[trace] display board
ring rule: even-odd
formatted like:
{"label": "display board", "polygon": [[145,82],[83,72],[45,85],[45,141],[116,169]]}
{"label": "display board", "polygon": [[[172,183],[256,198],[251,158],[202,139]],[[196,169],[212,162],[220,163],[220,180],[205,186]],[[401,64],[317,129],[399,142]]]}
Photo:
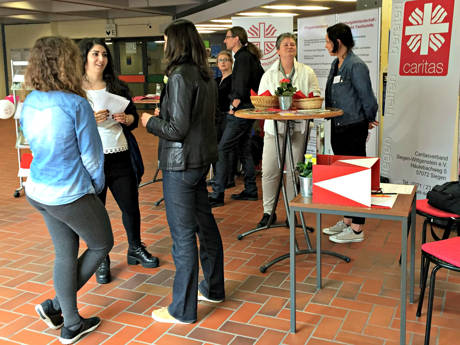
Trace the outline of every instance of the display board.
{"label": "display board", "polygon": [[[327,27],[342,22],[350,26],[355,42],[355,46],[352,50],[368,65],[373,90],[377,99],[379,94],[380,38],[380,8],[375,8],[369,10],[357,11],[324,16],[302,18],[298,20],[298,60],[312,67],[317,75],[322,95],[324,95],[327,78],[334,57],[330,56],[325,47],[325,39]],[[378,156],[378,129],[369,130],[369,135],[366,150],[368,156]],[[330,126],[328,121],[325,121],[325,153],[332,154],[332,150],[329,143],[330,133]],[[309,143],[309,151],[315,150],[317,138],[312,137]]]}
{"label": "display board", "polygon": [[457,134],[458,130],[458,104],[460,64],[460,2],[452,0],[419,0],[413,1],[393,0],[388,72],[386,91],[385,112],[382,145],[381,175],[389,177],[392,183],[417,184],[417,198],[425,198],[426,194],[434,185],[458,178]]}

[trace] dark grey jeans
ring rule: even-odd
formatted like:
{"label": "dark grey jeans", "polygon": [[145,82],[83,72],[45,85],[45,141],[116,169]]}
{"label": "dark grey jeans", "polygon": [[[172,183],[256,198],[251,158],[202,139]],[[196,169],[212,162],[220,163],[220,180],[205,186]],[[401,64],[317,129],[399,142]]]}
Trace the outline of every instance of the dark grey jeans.
{"label": "dark grey jeans", "polygon": [[[104,206],[97,196],[93,194],[88,194],[73,202],[62,205],[45,205],[28,198],[29,203],[39,211],[43,216],[54,245],[55,253],[55,261],[53,278],[56,296],[63,314],[65,328],[81,322],[77,307],[77,292],[89,279],[95,272],[99,265],[113,247],[113,237],[109,217]],[[86,244],[87,248],[79,258],[78,254],[80,237]]]}

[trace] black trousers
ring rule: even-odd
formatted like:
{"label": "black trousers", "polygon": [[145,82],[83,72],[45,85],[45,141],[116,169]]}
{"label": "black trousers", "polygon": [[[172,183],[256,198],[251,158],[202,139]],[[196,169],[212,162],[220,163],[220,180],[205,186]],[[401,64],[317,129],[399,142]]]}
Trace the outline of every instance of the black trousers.
{"label": "black trousers", "polygon": [[245,189],[249,194],[257,193],[256,178],[254,161],[250,149],[250,136],[254,120],[238,118],[233,115],[227,115],[225,128],[218,146],[218,160],[216,166],[216,171],[215,182],[213,186],[214,193],[219,196],[224,195],[225,187],[228,180],[228,176],[231,169],[228,165],[230,153],[237,151],[243,166],[244,172],[244,179]]}
{"label": "black trousers", "polygon": [[[333,121],[331,127],[331,145],[335,155],[343,155],[366,156],[366,141],[368,134],[368,124],[367,120],[362,122],[356,123],[344,126],[335,126]],[[365,218],[359,217],[352,217],[352,223],[357,224],[365,224]],[[351,218],[346,216],[344,217]]]}
{"label": "black trousers", "polygon": [[[232,151],[227,154],[228,163],[227,164],[229,171],[228,173],[227,184],[231,184],[235,182],[235,176],[237,172],[237,167],[238,151]],[[216,124],[217,142],[220,143],[226,126],[227,120],[227,115],[225,112],[224,116],[219,116],[216,120]],[[213,164],[213,175],[216,176],[216,164]]]}
{"label": "black trousers", "polygon": [[105,206],[107,190],[109,188],[122,213],[122,220],[127,236],[128,242],[130,247],[136,247],[141,244],[140,231],[140,215],[138,195],[138,186],[131,163],[129,151],[124,151],[119,153],[105,154],[104,157],[105,186],[103,190],[98,196]]}

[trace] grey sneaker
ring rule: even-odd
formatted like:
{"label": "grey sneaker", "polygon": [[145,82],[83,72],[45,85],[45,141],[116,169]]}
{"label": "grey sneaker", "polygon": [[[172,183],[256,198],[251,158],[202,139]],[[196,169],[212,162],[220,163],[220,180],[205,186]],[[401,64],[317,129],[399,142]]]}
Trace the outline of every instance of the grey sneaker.
{"label": "grey sneaker", "polygon": [[348,227],[349,226],[342,221],[344,220],[341,220],[334,225],[328,228],[324,228],[322,231],[324,234],[329,235],[335,235],[340,233]]}
{"label": "grey sneaker", "polygon": [[347,228],[340,233],[329,237],[329,240],[336,243],[344,243],[361,242],[364,240],[364,236],[363,232],[362,232],[358,234],[355,233],[349,225]]}

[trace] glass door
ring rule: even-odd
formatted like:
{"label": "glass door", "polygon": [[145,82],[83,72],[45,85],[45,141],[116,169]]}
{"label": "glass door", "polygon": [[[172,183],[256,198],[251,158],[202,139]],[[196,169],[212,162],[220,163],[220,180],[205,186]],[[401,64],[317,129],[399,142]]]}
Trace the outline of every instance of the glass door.
{"label": "glass door", "polygon": [[144,59],[145,42],[142,40],[124,40],[122,41],[117,41],[115,47],[117,51],[119,66],[119,78],[127,83],[133,97],[146,94],[145,86]]}

